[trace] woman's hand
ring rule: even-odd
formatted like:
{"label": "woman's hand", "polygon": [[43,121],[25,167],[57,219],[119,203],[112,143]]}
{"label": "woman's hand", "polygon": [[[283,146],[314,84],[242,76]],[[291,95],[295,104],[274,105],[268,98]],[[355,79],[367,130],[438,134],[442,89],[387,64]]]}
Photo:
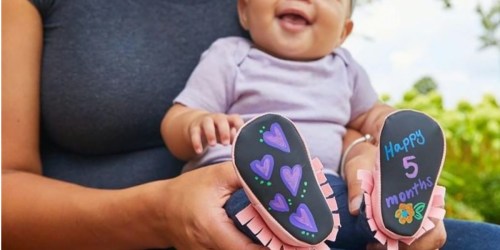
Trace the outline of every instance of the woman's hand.
{"label": "woman's hand", "polygon": [[[352,215],[358,215],[363,195],[363,192],[361,188],[361,183],[357,178],[357,173],[359,169],[370,170],[374,170],[375,167],[377,147],[369,143],[362,143],[355,146],[351,151],[347,157],[345,168],[345,179],[348,188],[349,210]],[[409,246],[400,242],[399,249],[420,249],[424,250],[429,249],[437,249],[443,246],[446,241],[446,233],[443,222],[431,219],[435,223],[436,227],[418,239]],[[359,133],[349,130],[344,139],[344,149],[353,141],[361,136]],[[385,247],[379,243],[373,243],[367,246],[367,249],[371,250],[380,249],[385,249]]]}
{"label": "woman's hand", "polygon": [[159,212],[164,213],[165,223],[168,228],[165,233],[170,243],[177,249],[266,249],[265,247],[252,243],[252,241],[237,229],[227,215],[223,207],[230,196],[234,191],[241,187],[231,163],[227,162],[198,169],[184,174],[174,179],[167,181],[165,187],[168,191],[163,194],[159,199],[166,205],[167,209]]}

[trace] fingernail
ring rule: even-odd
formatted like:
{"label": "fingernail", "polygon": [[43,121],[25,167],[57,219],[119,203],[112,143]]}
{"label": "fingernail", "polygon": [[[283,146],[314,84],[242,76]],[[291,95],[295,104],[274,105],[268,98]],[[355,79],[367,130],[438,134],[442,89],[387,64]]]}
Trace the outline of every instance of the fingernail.
{"label": "fingernail", "polygon": [[351,200],[349,204],[349,211],[352,212],[359,209],[361,205],[362,200],[362,196],[357,196]]}

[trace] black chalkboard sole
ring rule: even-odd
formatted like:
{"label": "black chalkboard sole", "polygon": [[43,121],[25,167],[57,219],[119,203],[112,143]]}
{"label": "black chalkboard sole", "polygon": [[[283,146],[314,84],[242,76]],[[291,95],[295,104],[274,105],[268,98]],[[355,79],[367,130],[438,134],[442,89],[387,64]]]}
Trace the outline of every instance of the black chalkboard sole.
{"label": "black chalkboard sole", "polygon": [[434,226],[429,217],[443,219],[445,211],[441,208],[444,204],[444,188],[436,185],[444,162],[446,141],[442,129],[434,119],[423,113],[412,110],[399,110],[387,116],[383,125],[380,135],[378,158],[375,171],[371,172],[362,171],[358,175],[362,181],[365,192],[366,213],[371,229],[376,231],[375,236],[380,241],[390,246],[397,245],[398,240],[409,244]]}
{"label": "black chalkboard sole", "polygon": [[311,160],[306,146],[298,130],[290,120],[280,115],[274,114],[264,114],[249,121],[241,128],[235,140],[233,150],[233,163],[247,195],[251,201],[251,205],[237,216],[241,223],[246,225],[253,231],[263,244],[269,247],[278,249],[283,246],[304,247],[320,245],[327,239],[334,240],[339,224],[339,216],[331,212],[337,210],[333,192],[322,171],[321,163],[317,159]]}

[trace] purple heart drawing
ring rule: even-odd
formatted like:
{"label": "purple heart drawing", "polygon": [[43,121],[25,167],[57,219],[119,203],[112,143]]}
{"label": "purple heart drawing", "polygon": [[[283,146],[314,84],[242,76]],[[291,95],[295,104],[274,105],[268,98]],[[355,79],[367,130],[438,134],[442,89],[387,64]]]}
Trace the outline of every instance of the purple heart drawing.
{"label": "purple heart drawing", "polygon": [[292,195],[296,197],[302,175],[302,166],[297,164],[292,169],[288,166],[282,166],[280,170],[280,175],[283,182],[288,189],[292,194]]}
{"label": "purple heart drawing", "polygon": [[262,178],[266,180],[269,180],[272,174],[273,169],[274,165],[274,159],[271,155],[267,154],[263,156],[262,160],[255,160],[250,163],[250,168],[251,166],[252,171]]}
{"label": "purple heart drawing", "polygon": [[289,211],[289,207],[286,201],[284,196],[280,193],[277,193],[274,198],[274,199],[269,202],[270,207],[275,210],[281,212],[287,212]]}
{"label": "purple heart drawing", "polygon": [[263,138],[265,143],[284,152],[290,153],[290,148],[284,133],[281,127],[278,123],[274,122],[276,123],[271,124],[270,131],[267,131],[263,133]]}
{"label": "purple heart drawing", "polygon": [[306,204],[301,203],[297,208],[296,212],[291,214],[289,218],[289,221],[295,226],[301,229],[311,232],[315,233],[319,231],[318,230],[314,219],[309,209]]}

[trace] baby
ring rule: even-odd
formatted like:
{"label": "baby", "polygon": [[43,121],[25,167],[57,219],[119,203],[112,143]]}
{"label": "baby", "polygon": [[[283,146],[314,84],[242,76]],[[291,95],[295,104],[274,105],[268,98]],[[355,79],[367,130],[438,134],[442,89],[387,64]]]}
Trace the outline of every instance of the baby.
{"label": "baby", "polygon": [[[348,127],[365,134],[378,135],[384,118],[395,109],[378,102],[378,96],[371,85],[366,72],[341,45],[352,32],[353,26],[351,15],[353,4],[350,0],[307,0],[303,1],[281,0],[238,0],[239,20],[243,28],[249,31],[252,41],[239,37],[230,37],[217,40],[203,54],[199,63],[190,77],[185,88],[176,98],[173,106],[164,117],[161,128],[162,135],[170,151],[177,157],[188,162],[184,171],[219,162],[231,162],[231,144],[238,130],[244,123],[257,115],[268,112],[277,113],[292,120],[309,146],[310,156],[319,158],[332,178],[338,178],[343,137]],[[342,228],[347,228],[347,224],[342,224]]]}
{"label": "baby", "polygon": [[291,1],[267,0],[239,0],[238,11],[241,25],[250,32],[252,41],[238,37],[223,38],[216,41],[204,52],[198,65],[187,82],[186,88],[174,100],[175,104],[168,112],[163,120],[161,132],[170,151],[179,158],[191,162],[185,167],[186,171],[204,165],[230,160],[230,144],[236,132],[243,123],[258,114],[269,112],[279,113],[294,121],[310,146],[311,155],[319,157],[332,174],[337,172],[341,155],[342,138],[347,127],[357,130],[365,134],[377,135],[382,119],[394,109],[380,103],[366,73],[346,49],[339,48],[354,28],[350,15],[352,7],[349,0]]}

